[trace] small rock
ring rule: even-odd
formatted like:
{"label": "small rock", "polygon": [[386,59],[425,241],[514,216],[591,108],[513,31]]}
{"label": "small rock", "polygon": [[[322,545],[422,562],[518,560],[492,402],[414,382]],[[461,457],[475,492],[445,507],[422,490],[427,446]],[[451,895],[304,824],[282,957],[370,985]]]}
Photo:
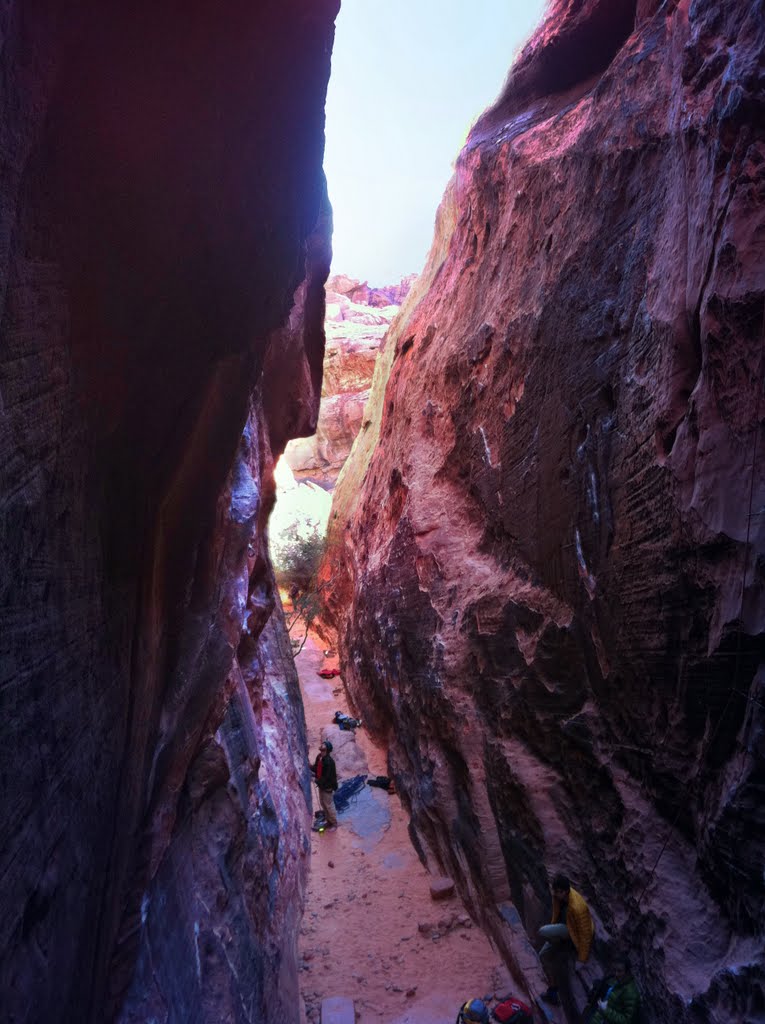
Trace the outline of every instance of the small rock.
{"label": "small rock", "polygon": [[328,867],[330,868],[334,868],[335,866],[333,861],[329,859],[328,863]]}
{"label": "small rock", "polygon": [[398,993],[404,992],[403,991],[403,990],[400,986],[396,985],[392,985],[392,991]]}
{"label": "small rock", "polygon": [[413,986],[406,990],[406,997],[411,998],[415,996],[417,992],[417,986]]}
{"label": "small rock", "polygon": [[455,892],[455,885],[453,880],[445,876],[433,878],[430,884],[430,895],[433,900],[440,900],[449,898],[453,896]]}
{"label": "small rock", "polygon": [[469,939],[469,937],[466,931],[462,931],[461,933],[460,931],[460,937],[463,939]]}
{"label": "small rock", "polygon": [[418,925],[418,931],[423,934],[427,934],[433,930],[433,926],[432,923],[426,922],[419,922]]}

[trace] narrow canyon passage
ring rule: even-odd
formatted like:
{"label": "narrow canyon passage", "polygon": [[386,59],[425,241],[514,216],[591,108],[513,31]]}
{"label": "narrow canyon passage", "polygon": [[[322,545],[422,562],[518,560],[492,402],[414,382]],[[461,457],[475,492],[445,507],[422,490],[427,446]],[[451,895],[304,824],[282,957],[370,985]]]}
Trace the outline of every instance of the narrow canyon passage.
{"label": "narrow canyon passage", "polygon": [[[322,1001],[332,996],[351,998],[359,1024],[451,1024],[461,1004],[471,997],[491,998],[514,990],[507,970],[485,935],[473,924],[456,895],[435,902],[430,894],[430,877],[414,852],[408,833],[408,818],[397,796],[366,786],[340,815],[337,832],[312,833],[311,859],[300,945],[301,988],[308,1023],[319,1024]],[[309,749],[315,757],[321,738],[331,738],[340,783],[359,774],[386,775],[387,752],[373,743],[365,729],[343,732],[331,723],[335,710],[348,711],[340,677],[321,679],[317,672],[325,661],[318,638],[312,635],[296,660],[306,714]],[[319,807],[314,787],[314,810]]]}
{"label": "narrow canyon passage", "polygon": [[[628,1024],[761,1024],[765,1016],[765,41],[765,0],[550,0],[531,39],[518,50],[491,15],[482,24],[509,77],[467,134],[435,216],[430,252],[415,279],[331,277],[333,216],[325,168],[328,89],[340,0],[227,0],[219,5],[160,0],[84,0],[76,5],[10,0],[0,6],[0,961],[0,1018],[6,1024],[299,1024],[301,1011],[315,1024],[325,998],[348,994],[368,1024],[451,1024],[462,999],[510,990],[533,1003],[534,1024],[581,1024],[587,983],[604,976],[609,1000],[628,965],[641,1001]],[[312,834],[309,759],[339,695],[317,676],[313,641],[295,663],[268,544],[278,459],[299,438],[293,474],[325,499],[313,601],[334,638],[348,703],[365,721],[358,738],[336,736],[341,773],[366,767],[393,777],[398,796],[364,792],[333,833]],[[460,95],[485,67],[480,48],[460,79],[436,41],[464,43],[451,15],[477,19],[474,5],[432,2],[418,33],[377,0],[367,0],[411,50],[398,65],[376,44],[376,67],[418,112],[417,141],[427,151],[440,99],[421,59],[427,49]],[[387,130],[400,161],[404,219],[424,219],[407,202],[424,163],[401,139],[397,116],[352,92],[337,164],[378,171],[379,147],[357,145],[361,126]],[[560,872],[588,906],[593,926],[549,992],[536,952]],[[440,874],[455,883],[452,902],[432,903],[428,878]],[[382,249],[387,226],[372,234],[361,214],[350,222]],[[587,916],[571,905],[570,937]]]}

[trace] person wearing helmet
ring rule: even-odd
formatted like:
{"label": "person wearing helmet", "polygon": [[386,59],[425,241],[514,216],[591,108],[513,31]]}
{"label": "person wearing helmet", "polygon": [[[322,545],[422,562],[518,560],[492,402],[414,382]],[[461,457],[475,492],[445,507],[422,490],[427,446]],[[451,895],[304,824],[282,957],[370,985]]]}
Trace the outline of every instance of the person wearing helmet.
{"label": "person wearing helmet", "polygon": [[337,827],[337,819],[334,801],[334,792],[338,789],[337,774],[335,763],[331,756],[332,744],[328,739],[320,744],[320,751],[311,770],[317,785],[319,796],[319,801],[327,823],[327,831],[334,831]]}
{"label": "person wearing helmet", "polygon": [[456,1024],[489,1024],[490,1018],[488,1009],[485,1003],[480,999],[471,999],[462,1006],[457,1017]]}

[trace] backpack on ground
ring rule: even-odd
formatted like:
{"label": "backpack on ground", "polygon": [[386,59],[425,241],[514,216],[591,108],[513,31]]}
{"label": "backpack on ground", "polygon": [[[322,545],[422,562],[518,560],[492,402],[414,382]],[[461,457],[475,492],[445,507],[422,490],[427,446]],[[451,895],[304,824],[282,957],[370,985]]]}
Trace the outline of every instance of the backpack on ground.
{"label": "backpack on ground", "polygon": [[510,997],[495,1006],[492,1012],[494,1019],[505,1024],[533,1024],[532,1010],[529,1006],[515,997]]}

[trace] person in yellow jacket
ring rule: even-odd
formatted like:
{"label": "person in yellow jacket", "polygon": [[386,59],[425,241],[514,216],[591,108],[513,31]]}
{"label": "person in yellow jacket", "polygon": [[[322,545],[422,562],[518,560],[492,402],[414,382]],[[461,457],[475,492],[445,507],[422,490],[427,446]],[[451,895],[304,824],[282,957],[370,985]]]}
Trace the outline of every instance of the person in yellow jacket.
{"label": "person in yellow jacket", "polygon": [[588,906],[581,894],[571,887],[569,879],[565,875],[557,874],[552,881],[553,910],[551,923],[539,929],[539,936],[545,942],[539,954],[546,966],[551,983],[543,997],[547,1002],[557,1005],[559,1001],[558,988],[561,960],[574,950],[578,961],[584,963],[589,959],[594,933],[594,926]]}

